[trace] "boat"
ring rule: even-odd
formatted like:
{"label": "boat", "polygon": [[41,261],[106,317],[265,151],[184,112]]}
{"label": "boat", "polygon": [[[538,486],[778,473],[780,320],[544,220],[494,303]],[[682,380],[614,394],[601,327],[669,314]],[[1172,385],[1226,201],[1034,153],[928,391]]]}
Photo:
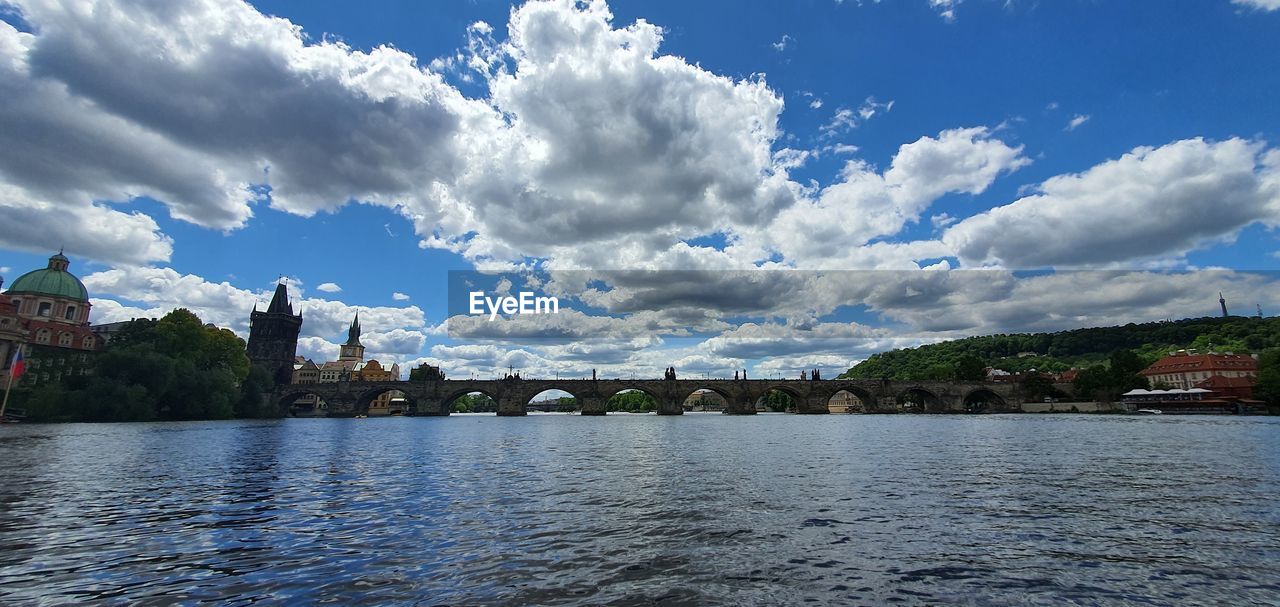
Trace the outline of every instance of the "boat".
{"label": "boat", "polygon": [[1158,409],[1138,409],[1135,413],[1142,415],[1161,415],[1164,413]]}

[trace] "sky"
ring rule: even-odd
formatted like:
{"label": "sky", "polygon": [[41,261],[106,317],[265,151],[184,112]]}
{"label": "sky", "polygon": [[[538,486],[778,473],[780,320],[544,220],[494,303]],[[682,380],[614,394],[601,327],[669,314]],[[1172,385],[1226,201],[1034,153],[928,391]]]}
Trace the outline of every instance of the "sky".
{"label": "sky", "polygon": [[[1217,314],[1219,290],[1238,314],[1280,311],[1280,242],[1280,0],[1129,2],[998,0],[813,0],[793,2],[395,2],[17,0],[0,3],[0,274],[10,282],[63,247],[92,295],[93,323],[155,317],[181,306],[247,337],[249,311],[283,279],[305,319],[298,353],[320,361],[333,359],[358,309],[369,357],[402,365],[438,364],[452,377],[490,377],[515,367],[527,376],[656,376],[669,365],[693,375],[791,376],[816,367],[831,377],[874,352],[964,335],[1098,326]],[[566,305],[559,315],[486,323],[459,313],[464,284],[556,294]]]}

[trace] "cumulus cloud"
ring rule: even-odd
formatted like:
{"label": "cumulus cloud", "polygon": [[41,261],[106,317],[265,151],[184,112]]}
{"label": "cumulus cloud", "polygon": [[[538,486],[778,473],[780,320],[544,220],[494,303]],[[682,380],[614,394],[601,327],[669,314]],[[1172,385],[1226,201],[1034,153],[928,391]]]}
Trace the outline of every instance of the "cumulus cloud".
{"label": "cumulus cloud", "polygon": [[334,293],[341,292],[342,288],[335,283],[330,282],[326,282],[321,284],[316,287],[317,290],[328,293]]}
{"label": "cumulus cloud", "polygon": [[889,168],[881,174],[861,160],[847,161],[839,182],[822,189],[819,195],[785,210],[762,232],[744,238],[744,245],[753,244],[763,250],[777,251],[799,267],[818,268],[822,264],[835,263],[829,267],[858,268],[854,258],[869,252],[856,250],[877,237],[896,234],[907,224],[914,221],[939,197],[949,192],[976,194],[983,192],[1001,174],[1017,170],[1030,162],[1022,153],[1022,146],[1013,147],[998,139],[985,127],[945,130],[936,137],[925,137],[900,147]]}
{"label": "cumulus cloud", "polygon": [[408,301],[410,298],[410,296],[404,293],[398,292],[393,292],[392,297],[393,301]]}
{"label": "cumulus cloud", "polygon": [[1020,268],[1094,266],[1137,261],[1160,256],[1181,256],[1187,251],[1232,238],[1241,228],[1257,222],[1275,226],[1280,216],[1280,151],[1264,152],[1264,144],[1235,138],[1217,143],[1198,138],[1174,142],[1157,148],[1139,147],[1119,158],[1097,165],[1082,173],[1056,176],[1043,182],[1032,195],[972,216],[952,226],[941,238],[967,265],[995,264]]}
{"label": "cumulus cloud", "polygon": [[[231,329],[242,337],[248,337],[249,316],[251,309],[265,310],[273,294],[273,288],[256,291],[239,288],[227,282],[214,283],[194,274],[182,274],[170,268],[117,268],[87,275],[82,280],[93,298],[93,323],[112,322],[144,317],[157,318],[178,307],[190,309],[207,322]],[[298,297],[296,289],[291,291],[294,310],[304,315],[302,335],[323,340],[344,334],[358,309],[362,325],[375,342],[386,351],[402,353],[406,339],[425,339],[426,321],[422,310],[413,305],[405,308],[356,306],[333,300]],[[418,338],[397,330],[401,329],[418,333]],[[318,346],[319,342],[307,342]]]}
{"label": "cumulus cloud", "polygon": [[1072,118],[1064,129],[1069,132],[1074,130],[1082,125],[1090,119],[1090,115],[1082,115],[1078,114]]}

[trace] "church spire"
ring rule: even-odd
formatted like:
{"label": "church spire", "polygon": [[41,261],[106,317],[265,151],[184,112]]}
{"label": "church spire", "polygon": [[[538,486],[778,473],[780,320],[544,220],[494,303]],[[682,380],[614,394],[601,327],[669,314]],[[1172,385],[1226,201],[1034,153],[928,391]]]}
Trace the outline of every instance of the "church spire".
{"label": "church spire", "polygon": [[361,333],[361,329],[359,321],[358,311],[357,311],[348,332],[348,339],[345,345],[352,346],[357,346],[361,345],[359,339]]}

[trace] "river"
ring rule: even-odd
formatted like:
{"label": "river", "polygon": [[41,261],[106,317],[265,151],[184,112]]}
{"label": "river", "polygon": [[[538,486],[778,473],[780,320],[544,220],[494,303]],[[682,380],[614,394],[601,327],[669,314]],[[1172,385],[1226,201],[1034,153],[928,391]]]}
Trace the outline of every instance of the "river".
{"label": "river", "polygon": [[1134,604],[1277,604],[1280,593],[1280,417],[1022,415],[955,416],[625,415],[408,418],[0,426],[0,603],[7,605],[97,604],[582,605]]}

